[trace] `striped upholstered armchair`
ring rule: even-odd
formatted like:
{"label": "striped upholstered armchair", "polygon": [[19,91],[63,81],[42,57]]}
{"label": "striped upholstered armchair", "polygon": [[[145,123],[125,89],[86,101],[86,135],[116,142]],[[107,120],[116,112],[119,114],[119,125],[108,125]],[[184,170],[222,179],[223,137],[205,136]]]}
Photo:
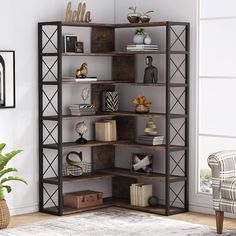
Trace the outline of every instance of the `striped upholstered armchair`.
{"label": "striped upholstered armchair", "polygon": [[223,151],[211,154],[208,158],[208,163],[212,171],[212,175],[213,197],[213,207],[216,212],[216,225],[218,234],[222,234],[224,216],[224,212],[236,213],[236,151]]}

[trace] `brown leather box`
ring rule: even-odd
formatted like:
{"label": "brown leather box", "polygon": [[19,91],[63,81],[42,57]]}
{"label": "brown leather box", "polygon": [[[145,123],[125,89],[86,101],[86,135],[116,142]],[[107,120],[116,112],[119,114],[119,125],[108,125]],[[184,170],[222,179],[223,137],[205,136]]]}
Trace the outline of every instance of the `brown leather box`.
{"label": "brown leather box", "polygon": [[83,191],[77,191],[79,192],[68,193],[64,194],[64,205],[67,206],[74,208],[80,209],[95,206],[102,205],[103,203],[103,194],[104,193],[100,192],[93,191],[87,190]]}

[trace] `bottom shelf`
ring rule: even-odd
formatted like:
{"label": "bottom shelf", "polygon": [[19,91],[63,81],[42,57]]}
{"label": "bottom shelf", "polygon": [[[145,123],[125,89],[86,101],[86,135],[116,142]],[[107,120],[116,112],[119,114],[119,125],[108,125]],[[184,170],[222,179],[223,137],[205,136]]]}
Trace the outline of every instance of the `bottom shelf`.
{"label": "bottom shelf", "polygon": [[[63,215],[66,215],[70,214],[83,212],[110,207],[118,207],[135,210],[162,215],[166,215],[165,211],[165,207],[166,206],[162,205],[155,207],[144,207],[134,206],[129,204],[129,201],[123,199],[111,198],[105,198],[103,204],[99,206],[95,206],[82,209],[77,209],[65,206],[63,208]],[[183,208],[171,207],[169,213],[169,215],[171,215],[185,212],[187,211]],[[49,207],[51,208],[46,208],[41,211],[43,212],[53,214],[58,214],[58,209],[55,207]]]}

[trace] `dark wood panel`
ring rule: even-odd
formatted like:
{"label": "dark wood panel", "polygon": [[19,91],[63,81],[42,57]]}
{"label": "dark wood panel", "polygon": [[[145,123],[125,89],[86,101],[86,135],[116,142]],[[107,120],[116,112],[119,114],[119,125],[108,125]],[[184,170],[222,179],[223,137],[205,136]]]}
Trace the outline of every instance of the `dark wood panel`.
{"label": "dark wood panel", "polygon": [[115,50],[115,35],[114,28],[110,28],[106,27],[102,28],[103,27],[93,27],[91,33],[91,52],[93,53],[110,52]]}
{"label": "dark wood panel", "polygon": [[103,146],[99,147],[93,147],[92,150],[92,167],[94,171],[102,169],[113,168],[115,167],[115,148],[112,146]]}
{"label": "dark wood panel", "polygon": [[106,84],[92,84],[91,89],[91,101],[94,106],[95,106],[96,112],[102,112],[102,94],[103,91],[113,91],[115,90],[115,86],[114,85]]}
{"label": "dark wood panel", "polygon": [[132,184],[137,182],[137,180],[136,178],[126,177],[116,176],[118,177],[113,177],[112,182],[112,196],[116,198],[127,199],[129,200],[130,198],[130,187]]}
{"label": "dark wood panel", "polygon": [[135,140],[136,136],[136,119],[135,117],[131,117],[127,116],[128,117],[115,117],[117,125],[117,130],[118,140]]}
{"label": "dark wood panel", "polygon": [[135,56],[133,55],[131,55],[126,57],[120,56],[113,57],[112,64],[112,79],[115,81],[124,81],[135,82]]}

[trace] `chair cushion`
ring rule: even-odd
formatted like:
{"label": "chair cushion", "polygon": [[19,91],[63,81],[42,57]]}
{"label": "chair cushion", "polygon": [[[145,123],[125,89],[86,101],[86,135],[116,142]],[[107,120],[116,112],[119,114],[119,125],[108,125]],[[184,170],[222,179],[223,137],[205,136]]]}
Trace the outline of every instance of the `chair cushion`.
{"label": "chair cushion", "polygon": [[236,200],[236,178],[232,178],[231,180],[230,178],[225,180],[221,183],[221,197],[225,199],[232,200],[232,201]]}

